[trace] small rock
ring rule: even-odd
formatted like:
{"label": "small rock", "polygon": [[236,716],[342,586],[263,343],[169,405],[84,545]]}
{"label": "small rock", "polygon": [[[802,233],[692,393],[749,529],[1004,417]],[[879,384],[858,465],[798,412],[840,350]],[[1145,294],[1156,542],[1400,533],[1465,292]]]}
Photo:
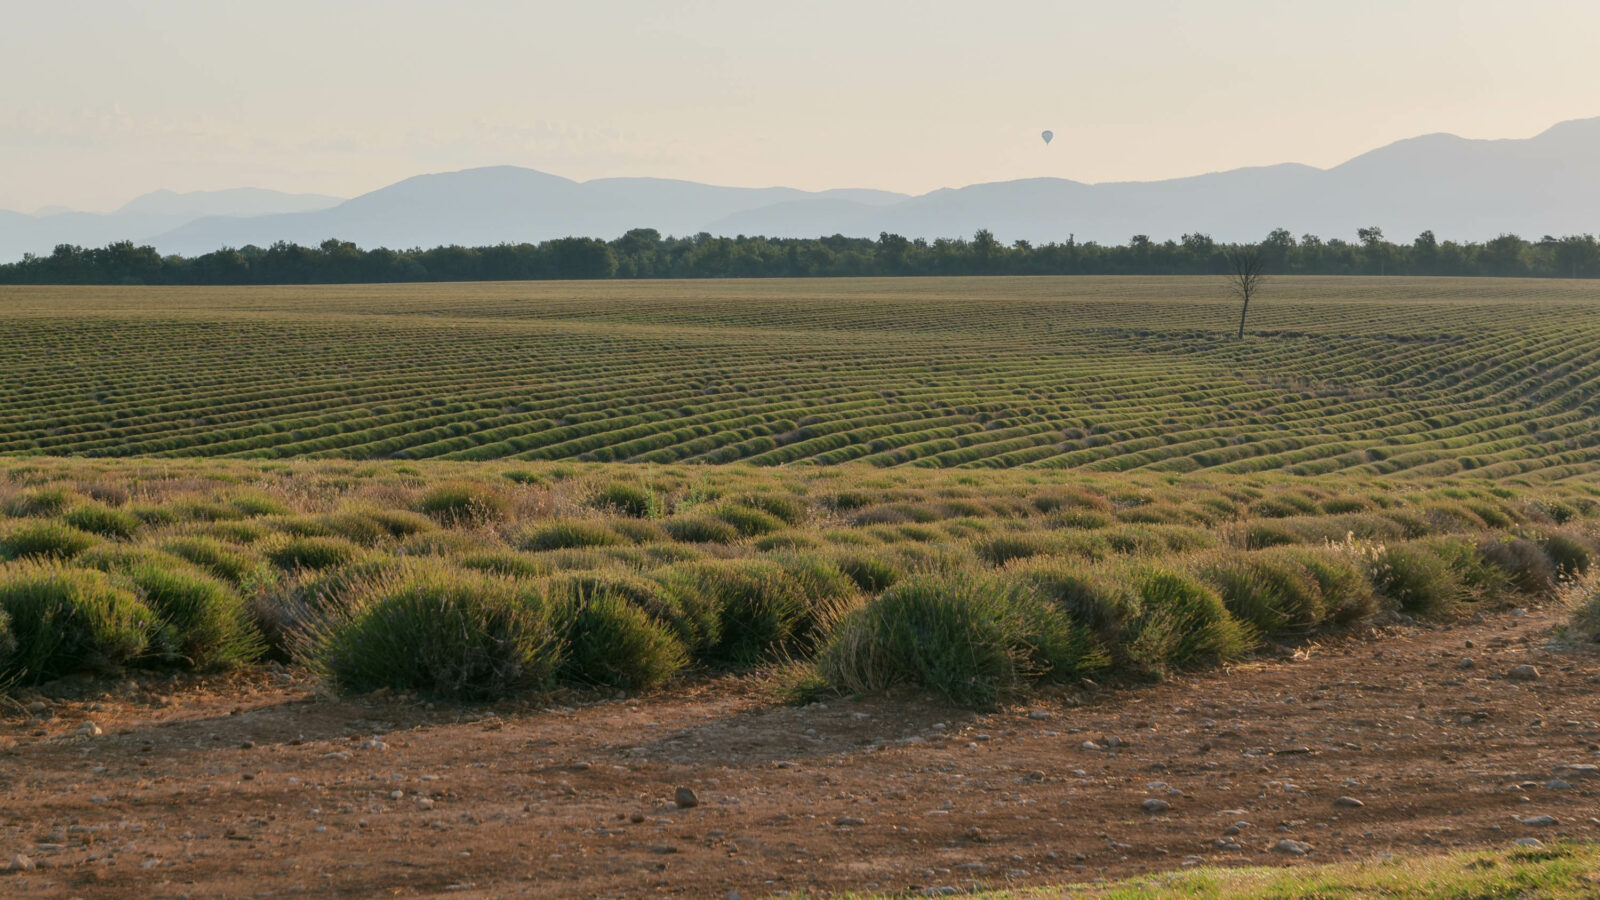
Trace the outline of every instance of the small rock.
{"label": "small rock", "polygon": [[680,808],[692,808],[698,806],[700,801],[696,793],[692,788],[685,786],[680,786],[675,790],[674,801],[676,806]]}
{"label": "small rock", "polygon": [[1272,848],[1274,852],[1298,856],[1306,855],[1312,851],[1312,847],[1306,843],[1290,839],[1282,839]]}
{"label": "small rock", "polygon": [[1458,668],[1465,670],[1469,670],[1475,668],[1475,661],[1470,657],[1463,657],[1458,664]]}
{"label": "small rock", "polygon": [[835,827],[858,827],[866,824],[865,820],[861,818],[852,816],[840,816],[834,822]]}
{"label": "small rock", "polygon": [[376,738],[372,738],[361,742],[358,746],[358,749],[364,750],[383,751],[387,749],[387,744]]}
{"label": "small rock", "polygon": [[1164,800],[1155,798],[1143,800],[1141,807],[1142,811],[1149,814],[1157,814],[1167,812],[1170,808],[1170,803]]}
{"label": "small rock", "polygon": [[9,867],[10,871],[30,871],[35,868],[35,864],[27,855],[17,854],[10,860]]}
{"label": "small rock", "polygon": [[634,824],[640,824],[645,821],[645,817],[643,813],[639,811],[634,811],[629,817],[629,821]]}
{"label": "small rock", "polygon": [[92,721],[86,721],[77,729],[76,734],[80,736],[95,737],[101,736],[103,733],[102,729]]}
{"label": "small rock", "polygon": [[256,743],[252,740],[245,740],[240,744],[240,749],[245,750],[250,750],[256,748]]}
{"label": "small rock", "polygon": [[1517,846],[1532,848],[1538,848],[1543,847],[1542,842],[1536,838],[1526,837],[1515,840],[1514,843]]}
{"label": "small rock", "polygon": [[1539,680],[1540,676],[1540,672],[1535,666],[1527,664],[1522,664],[1514,667],[1508,671],[1507,676],[1509,679],[1519,681],[1530,681]]}
{"label": "small rock", "polygon": [[41,701],[36,700],[26,704],[26,712],[36,715],[47,711],[49,708],[47,704]]}
{"label": "small rock", "polygon": [[1224,837],[1233,837],[1239,835],[1242,830],[1238,825],[1229,825],[1223,829],[1222,833]]}
{"label": "small rock", "polygon": [[1050,718],[1050,714],[1047,710],[1037,709],[1029,712],[1027,717],[1032,720],[1046,720]]}
{"label": "small rock", "polygon": [[1553,826],[1559,824],[1559,820],[1549,815],[1539,815],[1520,819],[1521,824],[1528,826],[1539,827],[1544,827]]}
{"label": "small rock", "polygon": [[1553,779],[1545,783],[1545,787],[1550,790],[1566,790],[1572,788],[1572,784],[1566,781],[1559,779]]}
{"label": "small rock", "polygon": [[1569,774],[1576,777],[1592,778],[1600,776],[1600,767],[1593,764],[1571,764],[1562,768]]}
{"label": "small rock", "polygon": [[1349,796],[1341,796],[1333,801],[1333,806],[1341,808],[1360,808],[1364,806],[1363,801]]}

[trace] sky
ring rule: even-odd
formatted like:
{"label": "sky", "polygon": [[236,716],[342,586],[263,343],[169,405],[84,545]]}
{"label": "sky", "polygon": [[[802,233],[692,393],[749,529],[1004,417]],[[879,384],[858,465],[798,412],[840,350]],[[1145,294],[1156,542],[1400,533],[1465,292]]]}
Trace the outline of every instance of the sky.
{"label": "sky", "polygon": [[1269,0],[805,0],[611,0],[605,3],[376,0],[137,0],[0,0],[0,208],[30,212],[46,205],[107,211],[150,189],[209,190],[244,186],[351,196],[421,173],[511,163],[570,177],[653,176],[745,186],[868,187],[910,192],[1040,175],[1091,182],[1156,179],[1290,161],[1326,167],[1397,139],[1441,131],[1477,138],[1530,137],[1558,121],[1600,115],[1599,3],[1589,0]]}

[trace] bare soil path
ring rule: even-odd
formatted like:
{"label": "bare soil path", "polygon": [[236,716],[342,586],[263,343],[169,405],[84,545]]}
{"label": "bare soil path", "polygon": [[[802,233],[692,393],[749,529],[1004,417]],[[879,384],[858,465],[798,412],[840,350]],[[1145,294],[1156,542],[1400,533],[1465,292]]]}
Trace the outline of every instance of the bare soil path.
{"label": "bare soil path", "polygon": [[[1548,646],[1555,614],[1535,610],[1442,629],[1410,627],[1150,687],[1043,697],[1027,707],[979,716],[908,697],[784,707],[743,679],[714,679],[646,697],[553,708],[430,708],[400,699],[325,699],[285,674],[259,673],[215,683],[123,683],[104,696],[35,701],[34,713],[0,709],[0,868],[0,895],[55,897],[457,896],[712,897],[863,891],[895,893],[1069,882],[1205,864],[1301,863],[1511,843],[1518,838],[1600,840],[1600,651]],[[677,808],[676,788],[692,788],[699,805]],[[1519,664],[1538,667],[1532,681],[1508,676]]]}

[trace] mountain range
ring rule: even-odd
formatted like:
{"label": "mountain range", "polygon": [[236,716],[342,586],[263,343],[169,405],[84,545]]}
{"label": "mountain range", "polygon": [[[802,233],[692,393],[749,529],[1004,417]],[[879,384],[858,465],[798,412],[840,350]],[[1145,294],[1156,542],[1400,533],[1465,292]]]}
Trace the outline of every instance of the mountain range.
{"label": "mountain range", "polygon": [[1438,133],[1399,141],[1325,170],[1296,164],[1248,168],[1161,181],[1088,184],[1059,178],[1036,178],[943,189],[916,196],[860,188],[811,192],[788,188],[740,188],[652,178],[607,178],[580,182],[526,168],[504,166],[420,175],[350,199],[249,189],[179,194],[164,190],[140,197],[111,214],[45,211],[31,215],[0,211],[0,260],[14,260],[26,252],[46,253],[59,242],[93,246],[124,239],[151,244],[166,253],[200,254],[223,246],[266,245],[282,239],[310,245],[333,236],[365,246],[416,247],[534,241],[571,235],[613,238],[636,226],[679,235],[699,233],[810,237],[832,234],[873,237],[884,231],[924,238],[967,236],[986,227],[1002,240],[1121,242],[1138,233],[1160,240],[1200,231],[1220,240],[1257,240],[1276,227],[1353,240],[1357,228],[1376,225],[1400,241],[1430,229],[1442,239],[1485,240],[1510,231],[1527,237],[1600,232],[1600,118],[1567,121],[1529,139],[1479,140]]}

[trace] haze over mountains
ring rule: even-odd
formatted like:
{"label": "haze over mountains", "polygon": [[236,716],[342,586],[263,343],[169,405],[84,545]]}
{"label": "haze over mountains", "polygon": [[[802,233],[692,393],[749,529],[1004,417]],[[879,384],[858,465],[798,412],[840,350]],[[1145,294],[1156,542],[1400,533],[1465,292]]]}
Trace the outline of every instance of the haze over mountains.
{"label": "haze over mountains", "polygon": [[[1326,170],[1294,164],[1244,169],[1162,181],[1086,184],[1053,177],[946,188],[917,196],[870,190],[803,191],[787,188],[736,188],[651,178],[610,178],[579,182],[529,169],[505,166],[417,176],[349,200],[249,189],[183,194],[161,191],[138,198],[114,213],[0,214],[0,259],[10,261],[26,252],[47,253],[59,242],[94,246],[121,239],[152,244],[165,253],[195,254],[231,246],[287,240],[310,245],[334,236],[370,248],[535,241],[572,235],[613,238],[636,226],[679,235],[699,233],[810,237],[835,233],[873,237],[884,231],[925,238],[966,236],[987,227],[1002,240],[1123,242],[1136,233],[1162,240],[1198,230],[1220,240],[1256,240],[1278,227],[1353,240],[1356,228],[1377,224],[1393,239],[1405,240],[1428,228],[1442,239],[1485,240],[1510,231],[1528,238],[1600,231],[1600,118],[1564,122],[1530,139],[1473,140],[1440,133],[1397,142]],[[1057,145],[1070,154],[1070,140]]]}

